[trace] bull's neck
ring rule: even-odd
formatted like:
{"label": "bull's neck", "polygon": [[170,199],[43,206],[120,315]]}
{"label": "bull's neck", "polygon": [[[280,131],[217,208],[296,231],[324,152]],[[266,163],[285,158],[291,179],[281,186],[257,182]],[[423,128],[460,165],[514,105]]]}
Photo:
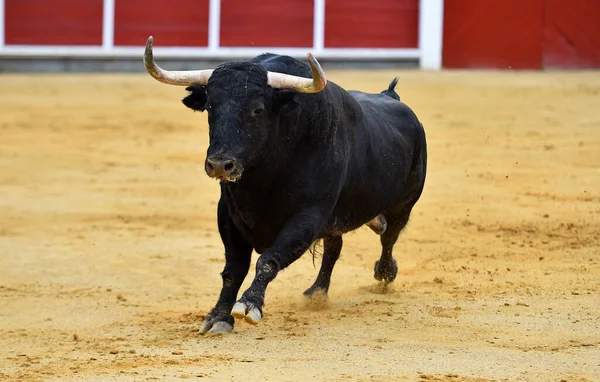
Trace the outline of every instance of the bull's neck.
{"label": "bull's neck", "polygon": [[268,185],[276,180],[281,178],[286,170],[289,169],[293,152],[292,147],[283,147],[274,143],[269,145],[263,149],[259,157],[252,163],[247,166],[238,182],[240,186],[249,187],[263,186]]}

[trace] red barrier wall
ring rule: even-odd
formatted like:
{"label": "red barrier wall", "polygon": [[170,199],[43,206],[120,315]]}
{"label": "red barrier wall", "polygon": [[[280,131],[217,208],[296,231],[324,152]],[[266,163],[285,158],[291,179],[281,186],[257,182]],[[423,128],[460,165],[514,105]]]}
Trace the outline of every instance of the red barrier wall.
{"label": "red barrier wall", "polygon": [[204,47],[208,45],[208,34],[209,0],[116,0],[115,6],[114,46],[139,46],[144,44],[149,35],[155,36],[156,46]]}
{"label": "red barrier wall", "polygon": [[419,0],[327,0],[325,15],[325,47],[332,48],[416,48],[418,44]]}
{"label": "red barrier wall", "polygon": [[600,0],[569,0],[567,4],[564,0],[546,0],[545,14],[543,64],[544,68],[600,68]]}
{"label": "red barrier wall", "polygon": [[443,48],[443,68],[492,68],[509,69],[576,68],[600,68],[600,0],[511,0],[493,1],[471,0],[445,0]]}
{"label": "red barrier wall", "polygon": [[103,4],[102,0],[5,0],[5,43],[20,45],[102,45],[102,26]]}
{"label": "red barrier wall", "polygon": [[[419,0],[379,0],[375,3],[362,0],[326,0],[325,46],[339,48],[416,48],[418,44],[418,22]],[[313,26],[314,2],[305,0],[263,0],[259,1],[235,0],[221,0],[220,45],[226,47],[313,47]],[[103,0],[6,0],[6,44],[55,45],[102,45]],[[209,0],[115,0],[114,46],[142,46],[150,34],[156,36],[156,46],[206,47],[208,43]]]}
{"label": "red barrier wall", "polygon": [[516,69],[541,68],[542,44],[542,24],[543,0],[511,0],[493,1],[471,0],[446,0],[444,12],[443,45],[442,59],[444,68],[511,68]]}
{"label": "red barrier wall", "polygon": [[[509,69],[574,68],[600,68],[600,0],[444,0],[443,68],[496,68]],[[326,0],[324,44],[326,48],[418,48],[419,0]],[[5,45],[27,45],[102,46],[103,0],[5,0]],[[313,47],[313,0],[263,0],[259,1],[235,0],[221,0],[220,45],[224,47]],[[155,35],[157,46],[208,47],[209,0],[115,0],[114,46],[142,46],[150,34]]]}
{"label": "red barrier wall", "polygon": [[311,47],[313,43],[313,2],[305,0],[265,0],[259,1],[237,0],[221,0],[221,23],[220,42],[221,46],[236,47]]}

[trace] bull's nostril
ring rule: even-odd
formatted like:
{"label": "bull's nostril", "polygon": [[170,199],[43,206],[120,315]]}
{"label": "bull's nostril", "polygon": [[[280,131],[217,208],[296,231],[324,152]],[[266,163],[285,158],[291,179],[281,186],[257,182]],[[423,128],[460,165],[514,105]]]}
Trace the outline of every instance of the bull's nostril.
{"label": "bull's nostril", "polygon": [[207,172],[209,173],[213,173],[214,171],[213,165],[209,162],[207,160],[205,167]]}
{"label": "bull's nostril", "polygon": [[232,172],[235,168],[234,162],[229,162],[225,164],[224,169],[227,173],[228,173]]}

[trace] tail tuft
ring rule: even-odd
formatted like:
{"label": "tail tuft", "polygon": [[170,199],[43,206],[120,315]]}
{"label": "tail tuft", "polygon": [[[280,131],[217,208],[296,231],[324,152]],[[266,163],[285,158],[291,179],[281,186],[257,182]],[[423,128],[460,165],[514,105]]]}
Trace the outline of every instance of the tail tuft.
{"label": "tail tuft", "polygon": [[388,88],[389,93],[390,92],[394,92],[399,79],[398,77],[395,77],[390,84]]}
{"label": "tail tuft", "polygon": [[382,91],[381,94],[384,94],[398,101],[400,101],[400,96],[396,93],[395,88],[398,82],[398,77],[395,77],[390,84],[387,90]]}

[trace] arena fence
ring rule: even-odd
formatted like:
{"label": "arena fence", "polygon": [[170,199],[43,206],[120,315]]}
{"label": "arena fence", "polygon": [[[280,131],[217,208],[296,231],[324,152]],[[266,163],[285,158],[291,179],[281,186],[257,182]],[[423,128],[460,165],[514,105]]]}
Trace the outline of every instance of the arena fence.
{"label": "arena fence", "polygon": [[148,35],[154,35],[156,55],[164,59],[226,59],[247,58],[268,51],[304,58],[309,50],[319,59],[336,59],[386,61],[417,60],[421,68],[436,70],[441,68],[444,0],[378,0],[375,8],[372,1],[356,0],[266,0],[259,2],[234,0],[0,0],[0,58],[42,58],[49,59],[72,58],[76,59],[139,58]]}

